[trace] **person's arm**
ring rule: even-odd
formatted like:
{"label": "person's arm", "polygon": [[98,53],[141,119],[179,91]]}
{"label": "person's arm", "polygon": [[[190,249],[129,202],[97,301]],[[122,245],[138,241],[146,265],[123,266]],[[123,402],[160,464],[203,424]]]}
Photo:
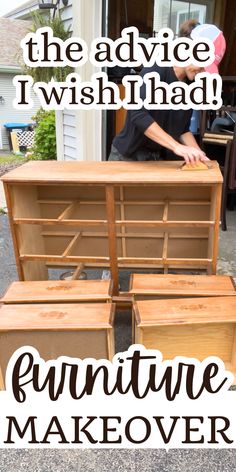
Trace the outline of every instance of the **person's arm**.
{"label": "person's arm", "polygon": [[[189,131],[185,133],[180,137],[181,141],[184,145],[191,146],[199,150],[201,150],[201,149],[198,144],[192,132]],[[206,157],[205,155],[205,160],[210,160]]]}
{"label": "person's arm", "polygon": [[[150,139],[162,146],[166,148],[174,153],[178,156],[183,158],[187,163],[196,164],[200,160],[206,160],[205,153],[191,144],[189,146],[185,143],[181,144],[173,138],[158,125],[153,118],[147,109],[144,106],[139,109],[135,110],[129,110],[131,122],[134,124],[137,129]],[[146,86],[144,82],[140,89],[140,96],[143,101],[146,97]],[[189,121],[185,124],[185,128],[186,132],[181,136],[185,136],[188,132],[190,123],[190,116]],[[151,71],[145,67],[142,71],[141,76],[144,77],[146,72]],[[160,76],[161,80],[165,80],[165,77],[162,77],[162,68],[159,68]]]}
{"label": "person's arm", "polygon": [[[208,160],[204,152],[200,149],[195,140],[191,132],[184,133],[181,137],[181,139],[185,144],[181,144],[174,139],[167,133],[154,121],[144,132],[145,136],[162,146],[168,149],[174,153],[178,156],[183,158],[187,163],[195,164],[199,161],[203,161]],[[192,139],[191,136],[185,135],[192,135]]]}

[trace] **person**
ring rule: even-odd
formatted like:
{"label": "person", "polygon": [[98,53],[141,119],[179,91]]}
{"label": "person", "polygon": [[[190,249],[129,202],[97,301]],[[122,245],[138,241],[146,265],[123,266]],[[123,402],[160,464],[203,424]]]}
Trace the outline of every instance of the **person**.
{"label": "person", "polygon": [[184,37],[191,38],[191,34],[193,30],[195,27],[200,25],[200,23],[195,19],[190,19],[188,20],[187,20],[180,25],[179,36],[180,37]]}
{"label": "person", "polygon": [[[209,159],[200,148],[195,139],[193,134],[189,131],[192,112],[192,109],[186,110],[163,110],[155,109],[149,110],[143,107],[139,110],[127,110],[125,125],[121,131],[113,140],[109,161],[139,161],[184,159],[187,164],[195,165],[200,161],[205,161]],[[215,60],[213,64],[205,68],[206,71],[213,72],[219,71],[217,67],[223,57],[225,50],[225,40],[221,31],[215,25],[200,25],[194,20],[189,20],[182,25],[180,29],[180,35],[198,39],[206,36],[213,41],[215,46]],[[143,78],[147,72],[156,72],[160,74],[160,80],[169,84],[176,81],[184,81],[191,83],[199,72],[203,72],[204,69],[191,65],[184,67],[161,67],[155,64],[151,67],[147,67],[143,68],[140,74]],[[143,101],[145,98],[145,85],[143,84],[140,90],[140,95]]]}

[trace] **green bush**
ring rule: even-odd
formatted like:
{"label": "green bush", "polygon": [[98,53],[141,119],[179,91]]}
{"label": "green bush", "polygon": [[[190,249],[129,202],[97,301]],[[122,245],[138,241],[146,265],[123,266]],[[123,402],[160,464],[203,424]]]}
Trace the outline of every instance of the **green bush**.
{"label": "green bush", "polygon": [[[33,78],[34,82],[44,82],[48,83],[53,77],[56,82],[64,81],[69,73],[73,72],[74,69],[68,66],[62,67],[30,67],[24,64],[19,55],[18,59],[21,64],[24,73],[29,75]],[[54,37],[59,37],[63,42],[71,37],[71,33],[70,28],[65,29],[64,23],[59,14],[53,18],[49,17],[44,17],[37,12],[32,14],[33,24],[29,31],[35,33],[39,28],[48,26],[52,29]]]}
{"label": "green bush", "polygon": [[55,111],[48,111],[40,110],[34,118],[37,124],[35,131],[34,143],[33,150],[33,158],[41,160],[51,160],[56,159],[56,136],[55,115]]}

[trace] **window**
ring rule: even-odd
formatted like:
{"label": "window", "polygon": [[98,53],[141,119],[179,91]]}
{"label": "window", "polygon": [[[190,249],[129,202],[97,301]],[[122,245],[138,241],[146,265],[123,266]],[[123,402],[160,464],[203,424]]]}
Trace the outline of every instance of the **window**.
{"label": "window", "polygon": [[154,0],[154,9],[153,28],[154,34],[158,32],[161,28],[166,27],[170,27],[174,31],[175,35],[178,35],[179,28],[182,23],[188,19],[193,18],[197,20],[201,23],[207,22],[211,22],[213,13],[214,0],[172,0]]}

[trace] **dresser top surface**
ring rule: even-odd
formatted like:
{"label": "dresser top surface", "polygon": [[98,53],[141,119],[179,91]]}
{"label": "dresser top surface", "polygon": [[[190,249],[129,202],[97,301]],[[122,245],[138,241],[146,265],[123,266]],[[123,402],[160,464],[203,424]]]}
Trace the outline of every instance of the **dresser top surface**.
{"label": "dresser top surface", "polygon": [[134,162],[98,162],[88,161],[84,162],[38,161],[31,161],[11,171],[3,176],[2,180],[7,183],[23,183],[48,184],[129,184],[145,184],[173,185],[176,184],[190,185],[195,184],[202,185],[222,183],[222,176],[217,161],[211,161],[211,168],[207,170],[189,171],[185,172],[181,170],[184,161]]}

